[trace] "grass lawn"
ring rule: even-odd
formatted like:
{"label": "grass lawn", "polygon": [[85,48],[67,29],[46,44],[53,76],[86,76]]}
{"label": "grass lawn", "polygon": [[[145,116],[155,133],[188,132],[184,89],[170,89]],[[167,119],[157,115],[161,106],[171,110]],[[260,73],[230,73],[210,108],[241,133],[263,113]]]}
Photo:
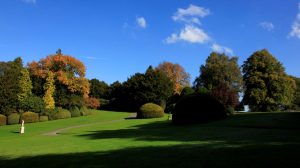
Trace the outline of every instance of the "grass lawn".
{"label": "grass lawn", "polygon": [[[122,120],[130,115],[129,113],[117,112],[95,111],[95,115],[83,117],[30,124],[25,124],[25,134],[19,134],[19,125],[0,126],[0,168],[15,167],[125,167],[131,168],[136,167],[203,167],[207,168],[214,167],[235,167],[239,168],[248,167],[275,168],[273,167],[292,168],[300,167],[300,113],[257,113],[239,114],[224,120],[212,123],[188,126],[172,126],[167,118],[138,120],[132,119]],[[70,128],[61,131],[57,136],[44,135],[50,132],[64,128]]]}

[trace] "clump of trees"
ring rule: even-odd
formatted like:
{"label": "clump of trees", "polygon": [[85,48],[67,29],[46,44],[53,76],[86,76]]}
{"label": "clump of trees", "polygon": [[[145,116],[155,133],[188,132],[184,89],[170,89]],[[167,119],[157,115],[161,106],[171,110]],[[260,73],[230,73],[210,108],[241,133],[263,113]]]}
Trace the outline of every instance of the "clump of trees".
{"label": "clump of trees", "polygon": [[[108,110],[131,111],[137,112],[143,104],[152,103],[159,105],[163,111],[174,112],[174,122],[182,123],[195,122],[204,122],[216,119],[224,118],[224,113],[231,114],[236,110],[243,109],[243,105],[248,105],[251,111],[283,111],[300,109],[300,79],[286,74],[283,66],[269,51],[264,49],[253,53],[244,63],[242,67],[238,67],[238,57],[230,57],[223,53],[212,52],[206,60],[205,64],[200,66],[200,73],[194,82],[193,88],[190,84],[190,76],[181,65],[168,62],[162,62],[155,68],[149,66],[145,73],[137,73],[128,78],[125,82],[115,82],[110,85],[97,79],[85,79],[86,68],[82,62],[69,55],[63,55],[60,49],[54,54],[30,63],[25,68],[21,58],[6,62],[0,62],[0,112],[2,120],[6,119],[5,123],[16,123],[26,113],[32,121],[45,121],[53,119],[75,117],[90,114],[86,107],[95,109],[99,108],[101,99],[101,108]],[[38,113],[40,118],[36,120],[36,115],[30,112]],[[238,100],[242,96],[242,101]]]}
{"label": "clump of trees", "polygon": [[7,116],[9,124],[14,124],[20,122],[15,120],[24,119],[29,122],[36,122],[40,120],[38,116],[41,116],[43,121],[47,119],[44,118],[55,119],[55,117],[61,110],[64,107],[71,117],[71,113],[68,111],[74,107],[81,108],[85,106],[92,108],[98,108],[100,104],[99,100],[95,98],[89,97],[89,82],[85,77],[85,71],[86,69],[83,63],[71,56],[63,55],[59,49],[56,54],[47,56],[39,61],[29,63],[27,67],[24,67],[21,57],[17,58],[13,61],[5,62],[0,62],[0,114]]}
{"label": "clump of trees", "polygon": [[106,108],[113,110],[128,111],[137,111],[143,104],[152,102],[153,103],[161,105],[163,107],[165,107],[166,101],[173,93],[173,84],[169,78],[162,72],[160,70],[154,69],[150,65],[145,73],[137,73],[132,76],[126,81],[122,83],[116,82],[111,85],[110,94],[110,104]]}

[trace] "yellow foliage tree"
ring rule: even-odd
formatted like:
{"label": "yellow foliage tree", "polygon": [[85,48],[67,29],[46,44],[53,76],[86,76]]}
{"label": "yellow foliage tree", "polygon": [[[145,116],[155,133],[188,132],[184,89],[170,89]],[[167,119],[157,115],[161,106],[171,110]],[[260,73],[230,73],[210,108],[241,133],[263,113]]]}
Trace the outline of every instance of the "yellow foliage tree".
{"label": "yellow foliage tree", "polygon": [[31,89],[32,91],[32,84],[29,73],[27,69],[23,68],[20,72],[20,75],[18,79],[19,89],[20,89],[18,95],[17,93],[17,98],[19,102],[21,102],[27,98],[27,97],[31,96],[32,92]]}
{"label": "yellow foliage tree", "polygon": [[47,73],[49,74],[48,75],[46,79],[46,83],[44,85],[45,94],[43,98],[43,100],[45,104],[45,108],[48,109],[53,109],[55,106],[55,101],[53,97],[53,94],[55,90],[54,79],[54,75],[51,71]]}

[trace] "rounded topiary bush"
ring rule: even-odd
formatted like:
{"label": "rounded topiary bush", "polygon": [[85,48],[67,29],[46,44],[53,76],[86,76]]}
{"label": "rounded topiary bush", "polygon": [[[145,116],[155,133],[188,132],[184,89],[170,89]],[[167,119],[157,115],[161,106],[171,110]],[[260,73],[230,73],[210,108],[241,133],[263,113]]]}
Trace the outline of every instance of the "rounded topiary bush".
{"label": "rounded topiary bush", "polygon": [[78,107],[74,107],[70,109],[71,115],[71,117],[77,117],[81,116],[81,115],[80,111]]}
{"label": "rounded topiary bush", "polygon": [[25,123],[30,123],[39,122],[39,115],[37,113],[31,112],[26,112],[21,115],[21,120],[24,120]]}
{"label": "rounded topiary bush", "polygon": [[7,117],[4,115],[0,114],[0,126],[5,125],[6,125],[6,123]]}
{"label": "rounded topiary bush", "polygon": [[17,113],[13,113],[8,116],[7,124],[11,125],[14,124],[19,124],[20,119],[20,115]]}
{"label": "rounded topiary bush", "polygon": [[226,117],[226,108],[216,99],[210,95],[203,93],[194,93],[196,94],[187,95],[183,97],[182,98],[176,105],[173,112],[172,121],[175,124],[189,124],[202,123],[217,120],[222,119]]}
{"label": "rounded topiary bush", "polygon": [[58,109],[58,112],[54,114],[53,118],[56,120],[57,119],[62,119],[71,118],[71,114],[68,110],[64,109]]}
{"label": "rounded topiary bush", "polygon": [[140,108],[137,114],[137,118],[159,118],[164,116],[164,111],[162,107],[153,103],[147,103],[140,107]]}
{"label": "rounded topiary bush", "polygon": [[40,122],[44,122],[49,120],[48,116],[40,116],[39,120]]}

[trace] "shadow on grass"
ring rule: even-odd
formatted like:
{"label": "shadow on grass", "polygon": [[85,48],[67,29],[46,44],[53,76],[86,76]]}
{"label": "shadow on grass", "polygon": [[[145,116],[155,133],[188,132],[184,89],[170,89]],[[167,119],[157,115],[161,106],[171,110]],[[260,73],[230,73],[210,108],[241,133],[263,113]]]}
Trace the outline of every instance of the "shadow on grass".
{"label": "shadow on grass", "polygon": [[273,142],[276,143],[300,143],[300,113],[290,113],[288,114],[282,113],[276,114],[262,114],[240,115],[234,116],[222,121],[198,125],[180,126],[174,126],[169,123],[171,122],[163,121],[136,125],[128,128],[116,130],[106,130],[92,131],[85,134],[77,135],[92,140],[113,138],[124,139],[130,138],[139,141],[179,141],[183,142],[198,141],[225,141],[234,144],[257,143]]}
{"label": "shadow on grass", "polygon": [[11,133],[17,134],[21,134],[20,133],[19,131],[11,131]]}
{"label": "shadow on grass", "polygon": [[291,144],[279,145],[263,144],[265,145],[248,145],[237,147],[233,147],[216,144],[208,144],[204,145],[183,145],[159,147],[150,147],[130,148],[118,150],[103,152],[69,153],[71,154],[53,154],[19,158],[13,159],[9,159],[4,157],[0,157],[0,167],[6,168],[13,167],[41,167],[45,168],[54,167],[106,167],[110,168],[115,167],[141,168],[146,167],[170,167],[174,168],[178,167],[182,168],[187,167],[205,167],[209,167],[252,168],[262,168],[273,167],[295,168],[300,166],[300,162],[299,158],[300,152],[300,146]]}

